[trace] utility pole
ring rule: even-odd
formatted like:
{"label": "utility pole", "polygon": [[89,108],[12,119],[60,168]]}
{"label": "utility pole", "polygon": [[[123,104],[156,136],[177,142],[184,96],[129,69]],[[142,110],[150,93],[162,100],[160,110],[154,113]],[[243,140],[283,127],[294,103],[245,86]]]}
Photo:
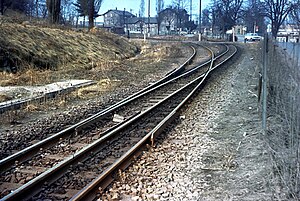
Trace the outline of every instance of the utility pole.
{"label": "utility pole", "polygon": [[201,14],[202,14],[201,9],[202,11],[201,6],[201,0],[199,0],[199,41],[201,41],[201,37],[202,33],[201,30],[202,26],[201,28],[202,24],[201,19],[202,19]]}
{"label": "utility pole", "polygon": [[148,0],[148,35],[150,35],[150,0]]}
{"label": "utility pole", "polygon": [[192,0],[190,0],[190,21],[192,21]]}

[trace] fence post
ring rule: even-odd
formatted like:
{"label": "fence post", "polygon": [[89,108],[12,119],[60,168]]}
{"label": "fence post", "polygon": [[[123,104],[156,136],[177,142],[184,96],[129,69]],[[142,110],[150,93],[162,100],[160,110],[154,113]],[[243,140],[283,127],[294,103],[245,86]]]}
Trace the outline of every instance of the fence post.
{"label": "fence post", "polygon": [[268,35],[266,32],[264,35],[263,56],[263,61],[262,78],[262,125],[263,133],[265,136],[267,129],[267,71],[268,47]]}

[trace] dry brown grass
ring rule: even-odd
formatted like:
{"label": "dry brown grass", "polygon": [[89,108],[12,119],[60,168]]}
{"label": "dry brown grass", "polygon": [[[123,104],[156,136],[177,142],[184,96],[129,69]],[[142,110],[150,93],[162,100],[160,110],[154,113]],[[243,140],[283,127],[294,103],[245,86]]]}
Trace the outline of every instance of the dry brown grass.
{"label": "dry brown grass", "polygon": [[265,137],[271,155],[270,162],[273,166],[272,182],[277,186],[274,190],[275,199],[282,200],[300,200],[300,157],[299,153],[300,147],[299,135],[300,131],[300,89],[299,85],[300,81],[300,75],[298,59],[297,57],[299,52],[294,51],[295,57],[293,58],[286,52],[285,52],[271,41],[269,45],[267,76],[268,76],[268,96],[267,121],[268,129],[267,134]]}
{"label": "dry brown grass", "polygon": [[[0,47],[22,70],[22,72],[12,77],[1,73],[1,85],[24,84],[22,83],[35,84],[42,82],[40,81],[52,80],[48,72],[43,70],[48,69],[61,72],[53,76],[62,75],[62,73],[69,74],[84,74],[86,70],[90,70],[100,64],[105,63],[110,63],[134,56],[138,50],[136,46],[130,43],[126,39],[102,30],[95,29],[90,33],[81,32],[70,30],[65,30],[54,28],[36,26],[30,23],[25,25],[16,23],[7,22],[0,28]],[[44,71],[36,71],[41,69]],[[64,79],[66,76],[62,76]]]}
{"label": "dry brown grass", "polygon": [[12,97],[10,97],[10,96],[6,94],[1,94],[0,92],[0,102],[3,102],[8,101],[12,99]]}
{"label": "dry brown grass", "polygon": [[28,104],[25,108],[24,110],[27,112],[37,111],[38,110],[38,106],[34,104]]}
{"label": "dry brown grass", "polygon": [[92,34],[48,28],[42,28],[30,25],[24,26],[19,24],[7,23],[0,31],[0,47],[11,54],[12,58],[17,60],[22,66],[26,66],[26,64],[40,68],[55,68],[62,65],[63,63],[86,64],[93,62],[99,61],[120,59],[132,56],[136,50],[136,48],[125,40],[103,31],[99,30],[96,33]]}
{"label": "dry brown grass", "polygon": [[152,45],[148,43],[142,42],[136,42],[140,48],[141,49],[140,53],[140,57],[135,57],[130,60],[136,61],[135,60],[145,61],[143,60],[148,60],[148,62],[153,62],[155,63],[160,62],[164,59],[172,58],[176,58],[183,57],[183,55],[180,48],[178,48],[178,44],[168,43],[167,43],[163,45],[162,44]]}
{"label": "dry brown grass", "polygon": [[91,96],[103,93],[104,92],[112,90],[115,87],[119,85],[120,81],[118,80],[113,80],[106,78],[108,79],[101,79],[97,84],[82,88],[72,94],[75,96],[83,99],[88,98]]}

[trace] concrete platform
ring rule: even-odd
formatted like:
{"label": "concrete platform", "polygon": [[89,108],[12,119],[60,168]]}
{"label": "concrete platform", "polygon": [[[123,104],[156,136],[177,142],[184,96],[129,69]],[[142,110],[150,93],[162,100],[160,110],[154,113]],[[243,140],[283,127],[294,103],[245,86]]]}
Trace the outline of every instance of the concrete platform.
{"label": "concrete platform", "polygon": [[65,94],[69,93],[79,88],[95,84],[95,82],[91,80],[69,80],[65,81],[57,82],[41,86],[12,86],[0,87],[0,94],[5,95],[9,97],[13,97],[13,99],[4,102],[0,102],[0,114],[6,111],[15,109],[19,109],[30,102],[41,102],[45,100],[45,99],[54,98],[58,95]]}

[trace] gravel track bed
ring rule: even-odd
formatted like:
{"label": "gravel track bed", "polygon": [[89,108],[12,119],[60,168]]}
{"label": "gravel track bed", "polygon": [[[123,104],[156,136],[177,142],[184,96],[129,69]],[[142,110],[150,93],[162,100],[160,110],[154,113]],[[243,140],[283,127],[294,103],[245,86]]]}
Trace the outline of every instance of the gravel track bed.
{"label": "gravel track bed", "polygon": [[140,78],[138,72],[140,67],[134,68],[132,70],[135,76],[130,77],[124,80],[124,84],[107,92],[105,92],[99,97],[87,100],[71,100],[66,107],[60,108],[54,105],[50,106],[44,111],[33,112],[31,117],[26,118],[21,121],[11,125],[1,126],[0,133],[0,159],[7,157],[17,150],[20,150],[43,139],[48,136],[57,132],[101,110],[138,91],[146,86],[150,83],[158,80],[164,76],[168,72],[174,68],[174,65],[178,66],[185,61],[184,60],[190,56],[191,52],[190,48],[183,44],[182,54],[184,56],[176,58],[168,58],[167,63],[169,65],[162,67],[154,66],[151,68],[145,66],[147,69],[149,76]]}
{"label": "gravel track bed", "polygon": [[272,200],[268,186],[268,176],[271,167],[267,163],[268,158],[264,143],[262,140],[260,119],[255,88],[258,81],[258,66],[253,59],[257,50],[255,46],[244,51],[236,62],[214,72],[210,78],[209,82],[182,114],[181,118],[175,122],[168,132],[160,136],[155,147],[146,152],[125,172],[120,173],[120,178],[112,184],[102,196],[102,200],[116,199],[121,200]]}

